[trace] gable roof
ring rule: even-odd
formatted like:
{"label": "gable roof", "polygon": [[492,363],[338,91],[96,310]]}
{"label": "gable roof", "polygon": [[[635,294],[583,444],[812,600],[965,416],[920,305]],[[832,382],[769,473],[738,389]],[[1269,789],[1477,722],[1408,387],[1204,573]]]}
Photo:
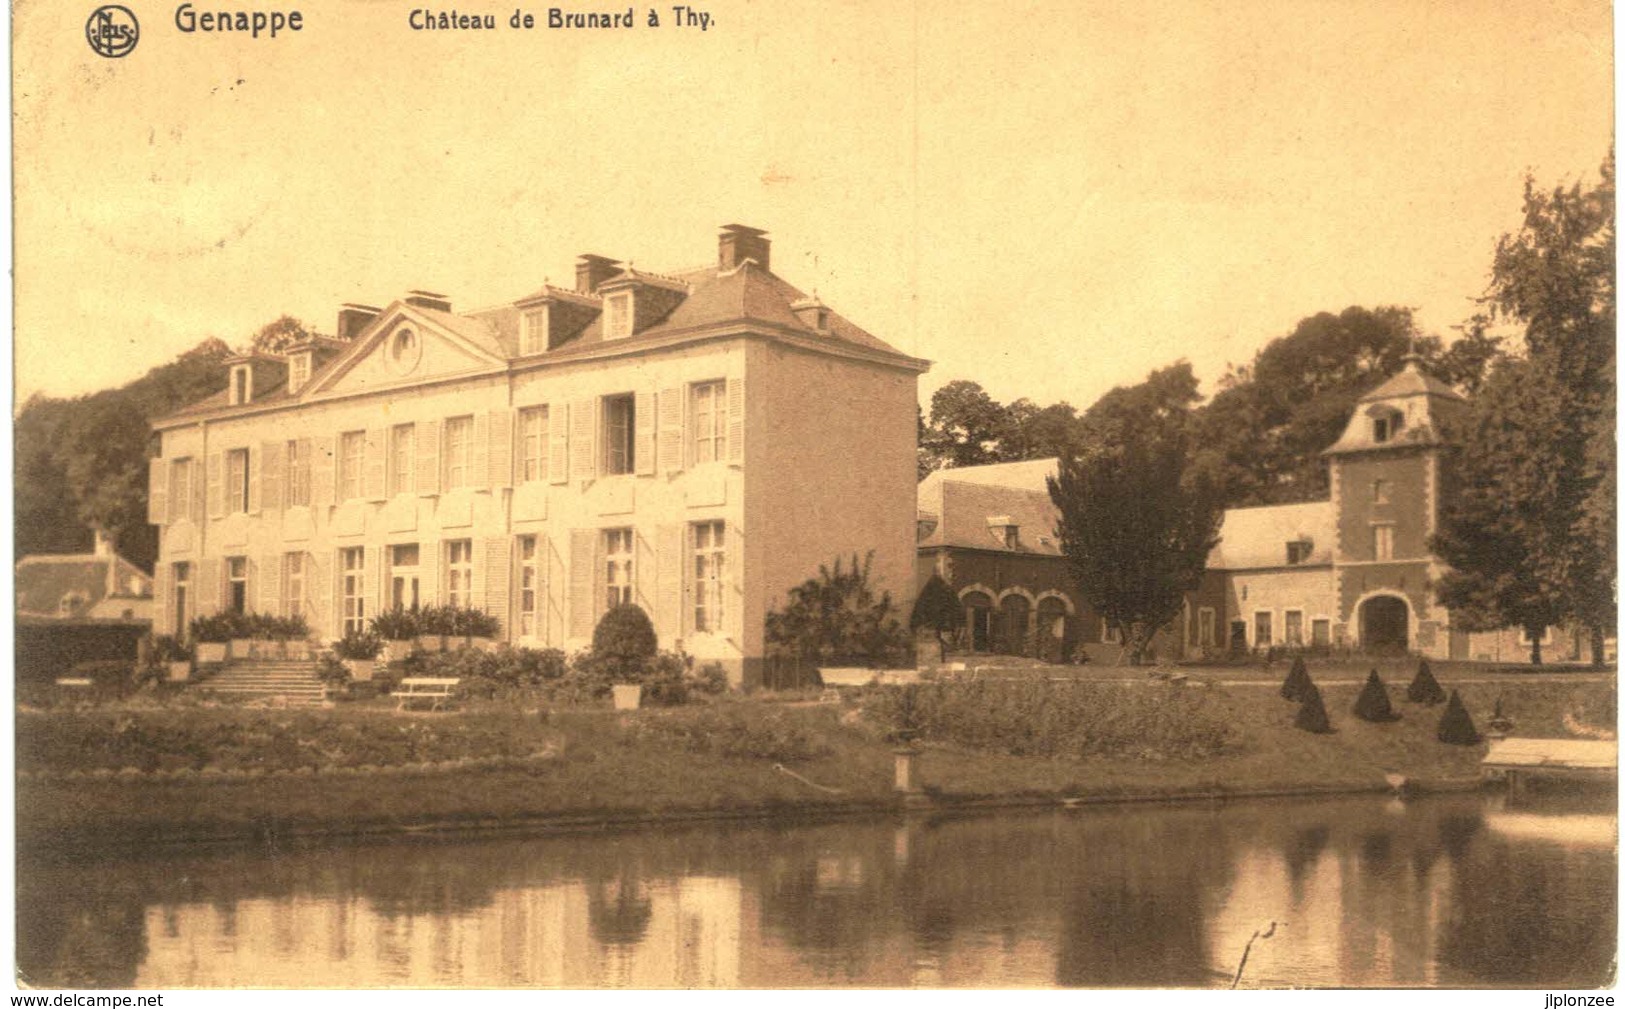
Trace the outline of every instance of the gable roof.
{"label": "gable roof", "polygon": [[1330,500],[1303,503],[1229,509],[1225,511],[1221,522],[1219,542],[1209,554],[1206,567],[1217,570],[1232,570],[1287,567],[1286,543],[1306,539],[1312,544],[1309,556],[1296,566],[1330,565],[1336,517]]}
{"label": "gable roof", "polygon": [[[1043,481],[1046,467],[1053,473],[1055,459],[1006,464],[946,469],[933,472],[918,486],[919,547],[955,547],[1001,551],[1011,553],[1060,556],[1060,546],[1054,532],[1059,514]],[[1012,548],[1004,543],[1000,526],[1008,524],[1018,526],[1018,545]]]}
{"label": "gable roof", "polygon": [[[120,557],[88,553],[84,554],[47,554],[26,556],[17,562],[15,573],[16,611],[21,616],[67,619],[91,617],[104,600],[144,601],[152,598],[151,578],[144,571]],[[114,592],[108,592],[109,564],[113,565]],[[67,611],[63,609],[65,599],[68,603]]]}

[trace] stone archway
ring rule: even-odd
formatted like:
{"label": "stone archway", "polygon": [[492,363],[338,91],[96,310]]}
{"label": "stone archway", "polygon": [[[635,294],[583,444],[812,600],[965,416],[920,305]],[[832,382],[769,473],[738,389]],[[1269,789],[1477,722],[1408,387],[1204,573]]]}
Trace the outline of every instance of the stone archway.
{"label": "stone archway", "polygon": [[991,650],[992,638],[992,615],[994,607],[993,599],[987,593],[977,590],[969,590],[961,594],[961,601],[966,611],[966,629],[968,633],[970,650],[974,652],[986,652]]}
{"label": "stone archway", "polygon": [[1359,607],[1360,648],[1367,652],[1402,653],[1409,650],[1409,605],[1403,598],[1393,595],[1377,595],[1364,600]]}

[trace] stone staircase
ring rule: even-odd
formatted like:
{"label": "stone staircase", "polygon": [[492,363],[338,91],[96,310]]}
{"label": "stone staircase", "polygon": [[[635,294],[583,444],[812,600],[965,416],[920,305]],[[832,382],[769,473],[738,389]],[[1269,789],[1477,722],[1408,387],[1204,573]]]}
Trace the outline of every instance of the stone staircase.
{"label": "stone staircase", "polygon": [[235,699],[277,701],[288,706],[319,706],[325,701],[324,685],[317,679],[315,661],[275,659],[228,660],[217,672],[199,682],[198,687]]}

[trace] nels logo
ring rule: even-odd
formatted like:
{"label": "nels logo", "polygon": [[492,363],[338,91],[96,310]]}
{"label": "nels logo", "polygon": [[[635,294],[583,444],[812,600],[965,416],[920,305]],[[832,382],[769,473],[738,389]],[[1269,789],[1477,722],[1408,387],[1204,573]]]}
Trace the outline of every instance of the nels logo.
{"label": "nels logo", "polygon": [[86,36],[90,46],[98,54],[107,58],[120,58],[134,50],[139,38],[139,28],[136,17],[130,9],[121,5],[109,4],[97,8],[91,15],[85,26]]}

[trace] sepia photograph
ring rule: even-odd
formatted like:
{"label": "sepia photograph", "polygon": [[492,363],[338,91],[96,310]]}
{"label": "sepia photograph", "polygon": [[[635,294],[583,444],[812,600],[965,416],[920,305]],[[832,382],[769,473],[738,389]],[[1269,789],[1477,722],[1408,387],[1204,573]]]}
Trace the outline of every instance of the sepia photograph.
{"label": "sepia photograph", "polygon": [[1470,989],[1535,1009],[1618,983],[1616,274],[1614,12],[1608,0],[1164,0],[659,5],[418,7],[408,0],[12,2],[12,991],[131,993],[130,1007],[186,1005],[186,990],[383,990],[662,989]]}

